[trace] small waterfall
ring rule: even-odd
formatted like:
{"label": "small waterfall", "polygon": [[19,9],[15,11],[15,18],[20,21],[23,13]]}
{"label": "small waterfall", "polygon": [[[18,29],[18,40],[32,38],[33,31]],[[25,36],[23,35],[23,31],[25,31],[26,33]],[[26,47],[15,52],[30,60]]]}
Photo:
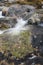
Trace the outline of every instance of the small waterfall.
{"label": "small waterfall", "polygon": [[24,27],[27,22],[28,21],[24,21],[21,17],[20,20],[18,17],[17,19],[17,23],[14,28],[11,28],[3,32],[8,34],[9,34],[9,33],[13,35],[15,34],[16,35],[20,33],[22,31],[20,30],[25,30],[25,27]]}
{"label": "small waterfall", "polygon": [[[24,20],[21,18],[17,18],[17,23],[14,28],[10,28],[6,30],[2,31],[0,31],[0,35],[1,34],[5,33],[13,35],[18,35],[22,30],[26,30],[25,26],[27,23],[30,18],[32,21],[32,22],[36,22],[34,21],[38,19],[39,21],[40,19],[36,16],[38,15],[34,14],[29,18],[28,19],[28,20]],[[3,13],[1,12],[0,11],[0,16],[3,16],[1,14]],[[32,19],[32,17],[33,17],[33,18]]]}
{"label": "small waterfall", "polygon": [[28,21],[24,21],[21,17],[20,20],[18,17],[17,19],[17,23],[14,28],[10,28],[6,30],[2,31],[0,31],[0,35],[1,34],[5,33],[14,35],[15,34],[16,35],[20,33],[22,31],[20,30],[25,30],[25,27],[24,27],[27,22]]}
{"label": "small waterfall", "polygon": [[4,31],[1,31],[0,29],[0,34],[3,34]]}

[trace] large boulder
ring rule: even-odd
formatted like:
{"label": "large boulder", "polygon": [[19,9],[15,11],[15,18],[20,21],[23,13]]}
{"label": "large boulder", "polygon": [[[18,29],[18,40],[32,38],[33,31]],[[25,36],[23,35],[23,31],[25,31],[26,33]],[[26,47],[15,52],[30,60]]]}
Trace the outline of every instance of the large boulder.
{"label": "large boulder", "polygon": [[3,7],[2,11],[2,15],[5,16],[9,15],[8,14],[8,11],[9,7]]}
{"label": "large boulder", "polygon": [[35,7],[28,5],[23,5],[15,4],[17,5],[13,5],[9,7],[8,14],[10,16],[14,16],[14,15],[24,18],[25,17],[26,19],[25,15],[26,17],[31,11],[31,9],[33,14]]}

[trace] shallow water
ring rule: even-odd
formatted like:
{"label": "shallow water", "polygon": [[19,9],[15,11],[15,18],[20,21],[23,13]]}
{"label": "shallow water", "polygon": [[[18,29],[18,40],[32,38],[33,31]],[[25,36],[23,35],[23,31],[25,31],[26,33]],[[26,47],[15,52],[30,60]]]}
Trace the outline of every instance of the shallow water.
{"label": "shallow water", "polygon": [[43,23],[42,23],[40,24],[38,25],[42,27],[43,27]]}

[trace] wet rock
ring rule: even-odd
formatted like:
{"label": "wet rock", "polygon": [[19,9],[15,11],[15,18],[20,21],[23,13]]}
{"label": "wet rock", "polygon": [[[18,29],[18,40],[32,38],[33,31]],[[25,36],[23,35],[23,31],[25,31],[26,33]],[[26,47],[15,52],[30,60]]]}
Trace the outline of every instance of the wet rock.
{"label": "wet rock", "polygon": [[[40,19],[38,15],[35,10],[35,7],[33,6],[28,5],[24,5],[16,4],[17,5],[13,5],[9,7],[8,12],[8,16],[15,17],[16,15],[17,18],[20,17],[24,19],[25,20],[26,20],[30,21],[30,25],[32,23],[33,24],[34,22],[36,26],[40,21]],[[32,22],[31,23],[31,21],[32,21]]]}
{"label": "wet rock", "polygon": [[3,7],[2,11],[2,15],[5,16],[9,15],[8,14],[8,11],[9,7]]}
{"label": "wet rock", "polygon": [[[37,54],[43,57],[43,27],[37,26],[39,27],[35,26],[34,27],[32,31],[33,35],[32,36],[32,46],[34,47]],[[33,33],[33,31],[34,31],[34,32]]]}
{"label": "wet rock", "polygon": [[[5,58],[3,61],[2,59],[0,64],[3,65],[29,65],[27,64],[32,65],[34,64],[39,65],[37,64],[43,65],[43,58],[35,55],[34,54],[33,52],[28,54],[22,58],[17,58],[12,55],[11,54],[11,53],[8,49],[7,54],[8,52],[8,56],[6,55],[5,57],[6,52],[4,51],[3,56],[1,51],[0,53],[1,57],[3,57],[4,54]],[[10,52],[10,56],[9,55]],[[7,57],[6,58],[6,56],[7,56]]]}
{"label": "wet rock", "polygon": [[4,30],[5,29],[11,28],[15,26],[17,22],[17,20],[15,19],[11,20],[13,19],[10,20],[0,19],[0,29]]}
{"label": "wet rock", "polygon": [[6,11],[3,11],[2,14],[2,16],[6,16]]}
{"label": "wet rock", "polygon": [[0,52],[0,61],[4,60],[5,58],[4,53]]}
{"label": "wet rock", "polygon": [[23,18],[24,17],[29,13],[30,13],[30,11],[35,9],[35,7],[27,5],[22,5],[16,4],[18,5],[14,5],[10,6],[9,10],[8,11],[8,12],[10,16],[15,16],[13,15],[19,16]]}

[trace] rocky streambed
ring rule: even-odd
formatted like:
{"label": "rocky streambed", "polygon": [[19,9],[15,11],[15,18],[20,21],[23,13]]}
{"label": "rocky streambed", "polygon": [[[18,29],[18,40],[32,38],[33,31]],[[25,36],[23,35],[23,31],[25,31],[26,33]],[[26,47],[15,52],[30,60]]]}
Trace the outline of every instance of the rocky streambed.
{"label": "rocky streambed", "polygon": [[38,12],[37,14],[35,7],[28,5],[23,5],[15,4],[17,5],[13,5],[8,8],[7,15],[5,10],[2,14],[1,12],[1,16],[4,16],[4,18],[0,18],[0,34],[1,32],[0,37],[0,65],[39,65],[37,64],[43,65],[43,52],[42,54],[43,48],[43,25],[42,27],[40,22],[41,22],[40,16],[38,16]]}

